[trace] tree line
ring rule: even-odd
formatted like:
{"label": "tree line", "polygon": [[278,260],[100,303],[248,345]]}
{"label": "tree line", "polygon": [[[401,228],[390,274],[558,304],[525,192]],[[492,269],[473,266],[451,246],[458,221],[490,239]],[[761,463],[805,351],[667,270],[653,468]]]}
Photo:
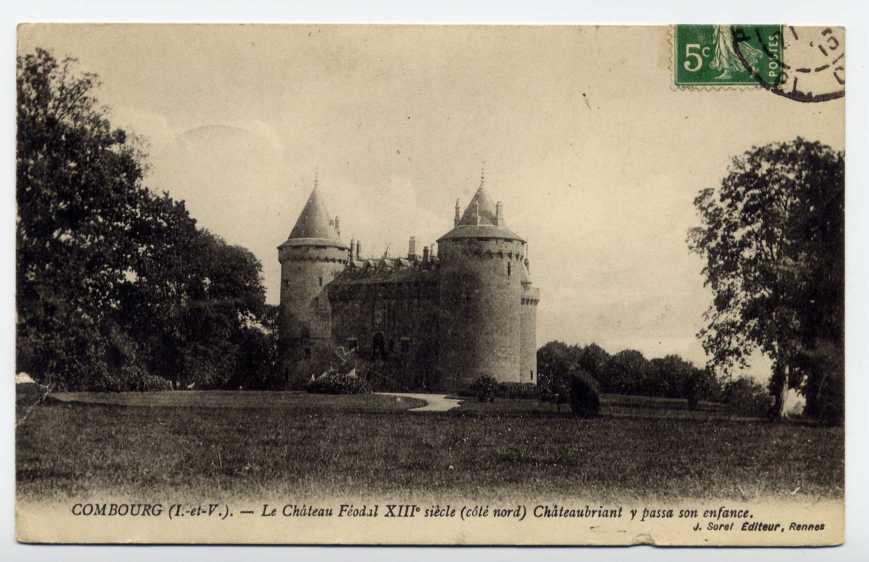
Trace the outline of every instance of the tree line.
{"label": "tree line", "polygon": [[717,375],[711,369],[699,367],[676,354],[648,359],[638,350],[628,349],[611,354],[595,343],[585,345],[571,345],[558,341],[550,341],[538,350],[539,392],[541,396],[560,396],[566,399],[569,395],[572,381],[576,378],[592,379],[602,393],[683,399],[687,399],[690,406],[697,407],[703,401],[727,404],[733,411],[754,416],[765,416],[769,403],[769,395],[764,386],[747,376],[734,377]]}
{"label": "tree line", "polygon": [[136,139],[112,125],[93,94],[99,82],[96,75],[77,72],[75,58],[57,59],[45,49],[17,57],[17,215],[16,219],[17,370],[30,372],[38,381],[62,389],[132,390],[241,384],[267,384],[268,368],[273,352],[275,311],[265,304],[261,262],[247,249],[229,243],[195,223],[183,202],[152,191],[143,184],[147,158]]}

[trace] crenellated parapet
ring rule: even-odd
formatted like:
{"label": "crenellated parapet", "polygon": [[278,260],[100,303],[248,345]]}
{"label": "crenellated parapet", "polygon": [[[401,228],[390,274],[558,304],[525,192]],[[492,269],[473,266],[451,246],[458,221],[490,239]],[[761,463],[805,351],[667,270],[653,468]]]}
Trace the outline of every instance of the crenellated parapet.
{"label": "crenellated parapet", "polygon": [[540,300],[540,292],[538,288],[532,287],[527,287],[523,289],[521,297],[521,304],[524,305],[536,306]]}
{"label": "crenellated parapet", "polygon": [[345,264],[349,261],[347,255],[348,247],[338,241],[322,240],[289,240],[278,247],[279,257],[279,262],[320,262],[340,264]]}

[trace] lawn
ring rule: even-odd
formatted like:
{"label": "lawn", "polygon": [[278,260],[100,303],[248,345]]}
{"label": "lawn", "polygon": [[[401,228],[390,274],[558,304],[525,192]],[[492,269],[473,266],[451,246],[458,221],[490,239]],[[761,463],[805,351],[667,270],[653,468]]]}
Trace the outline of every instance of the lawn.
{"label": "lawn", "polygon": [[599,501],[627,497],[753,498],[757,496],[842,497],[844,476],[844,429],[728,418],[695,414],[693,418],[670,415],[679,408],[661,408],[660,415],[643,415],[643,408],[615,405],[601,417],[585,421],[528,400],[499,400],[492,404],[466,403],[459,409],[443,413],[410,413],[415,401],[386,396],[325,396],[293,393],[216,392],[174,392],[147,399],[141,394],[122,397],[129,406],[49,401],[37,406],[16,432],[18,497],[38,499],[99,494],[152,497],[276,496],[308,497],[344,495],[409,494],[495,498],[518,494],[542,497],[585,496]]}

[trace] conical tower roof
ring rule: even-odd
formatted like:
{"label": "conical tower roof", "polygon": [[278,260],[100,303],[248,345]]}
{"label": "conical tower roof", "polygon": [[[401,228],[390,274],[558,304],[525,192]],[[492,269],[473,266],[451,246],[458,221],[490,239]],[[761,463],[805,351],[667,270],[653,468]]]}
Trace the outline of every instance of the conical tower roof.
{"label": "conical tower roof", "polygon": [[336,224],[337,219],[329,214],[324,201],[315,182],[314,187],[289,236],[288,240],[281,245],[302,245],[333,246],[343,248],[347,247],[341,240]]}
{"label": "conical tower roof", "polygon": [[340,239],[334,225],[334,220],[329,213],[323,200],[319,193],[319,189],[316,185],[310,195],[296,223],[289,236],[290,239],[311,238]]}
{"label": "conical tower roof", "polygon": [[481,184],[453,229],[441,237],[439,240],[461,238],[498,238],[524,241],[520,237],[505,226],[502,208],[500,217],[498,217],[498,205],[493,203],[484,186],[484,182],[481,177]]}
{"label": "conical tower roof", "polygon": [[458,225],[471,226],[487,225],[496,226],[496,209],[495,205],[490,198],[483,185],[481,185],[466,208],[458,224]]}

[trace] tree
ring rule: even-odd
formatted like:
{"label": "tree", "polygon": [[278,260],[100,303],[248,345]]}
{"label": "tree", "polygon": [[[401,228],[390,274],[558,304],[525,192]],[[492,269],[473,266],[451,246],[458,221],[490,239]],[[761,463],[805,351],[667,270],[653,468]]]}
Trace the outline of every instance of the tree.
{"label": "tree", "polygon": [[552,393],[559,377],[567,373],[572,364],[572,360],[570,348],[562,342],[552,340],[537,350],[538,372],[538,385],[541,395],[546,395]]}
{"label": "tree", "polygon": [[834,349],[837,356],[843,354],[844,312],[844,154],[819,143],[800,139],[757,147],[735,158],[719,188],[701,190],[694,202],[702,223],[688,234],[689,247],[704,258],[705,283],[713,292],[713,302],[705,316],[707,324],[698,334],[714,368],[729,372],[736,366],[746,367],[748,355],[757,348],[774,363],[769,388],[773,398],[772,415],[782,416],[785,392],[789,386],[804,391],[823,387],[814,382],[830,373],[820,363],[803,360],[820,349]]}
{"label": "tree", "polygon": [[17,112],[16,181],[18,210],[16,228],[17,331],[20,367],[51,378],[63,370],[70,382],[89,376],[104,352],[100,343],[106,330],[105,319],[118,309],[119,289],[127,279],[129,258],[136,252],[135,243],[127,234],[145,188],[141,184],[143,163],[140,152],[123,131],[113,128],[91,93],[99,82],[94,74],[74,74],[75,59],[55,60],[45,49],[17,58]]}
{"label": "tree", "polygon": [[49,52],[41,49],[17,58],[17,264],[17,366],[41,380],[54,382],[58,388],[116,390],[166,387],[169,382],[223,385],[230,381],[242,350],[269,349],[254,331],[265,308],[261,265],[252,253],[196,227],[183,202],[174,201],[168,194],[155,195],[143,183],[145,155],[124,131],[111,127],[107,109],[98,105],[93,93],[99,82],[95,75],[75,73],[75,59],[56,60]]}
{"label": "tree", "polygon": [[692,363],[683,359],[679,355],[671,354],[661,358],[654,358],[649,361],[648,379],[644,384],[643,394],[654,396],[662,396],[676,398],[689,397],[693,389],[691,381],[695,374],[696,368]]}
{"label": "tree", "polygon": [[640,351],[628,349],[621,351],[610,357],[606,364],[600,381],[605,391],[620,394],[632,394],[637,393],[642,381],[649,377],[650,367],[649,363]]}
{"label": "tree", "polygon": [[600,377],[610,356],[605,350],[595,343],[591,343],[580,350],[578,361],[579,367],[596,379]]}

